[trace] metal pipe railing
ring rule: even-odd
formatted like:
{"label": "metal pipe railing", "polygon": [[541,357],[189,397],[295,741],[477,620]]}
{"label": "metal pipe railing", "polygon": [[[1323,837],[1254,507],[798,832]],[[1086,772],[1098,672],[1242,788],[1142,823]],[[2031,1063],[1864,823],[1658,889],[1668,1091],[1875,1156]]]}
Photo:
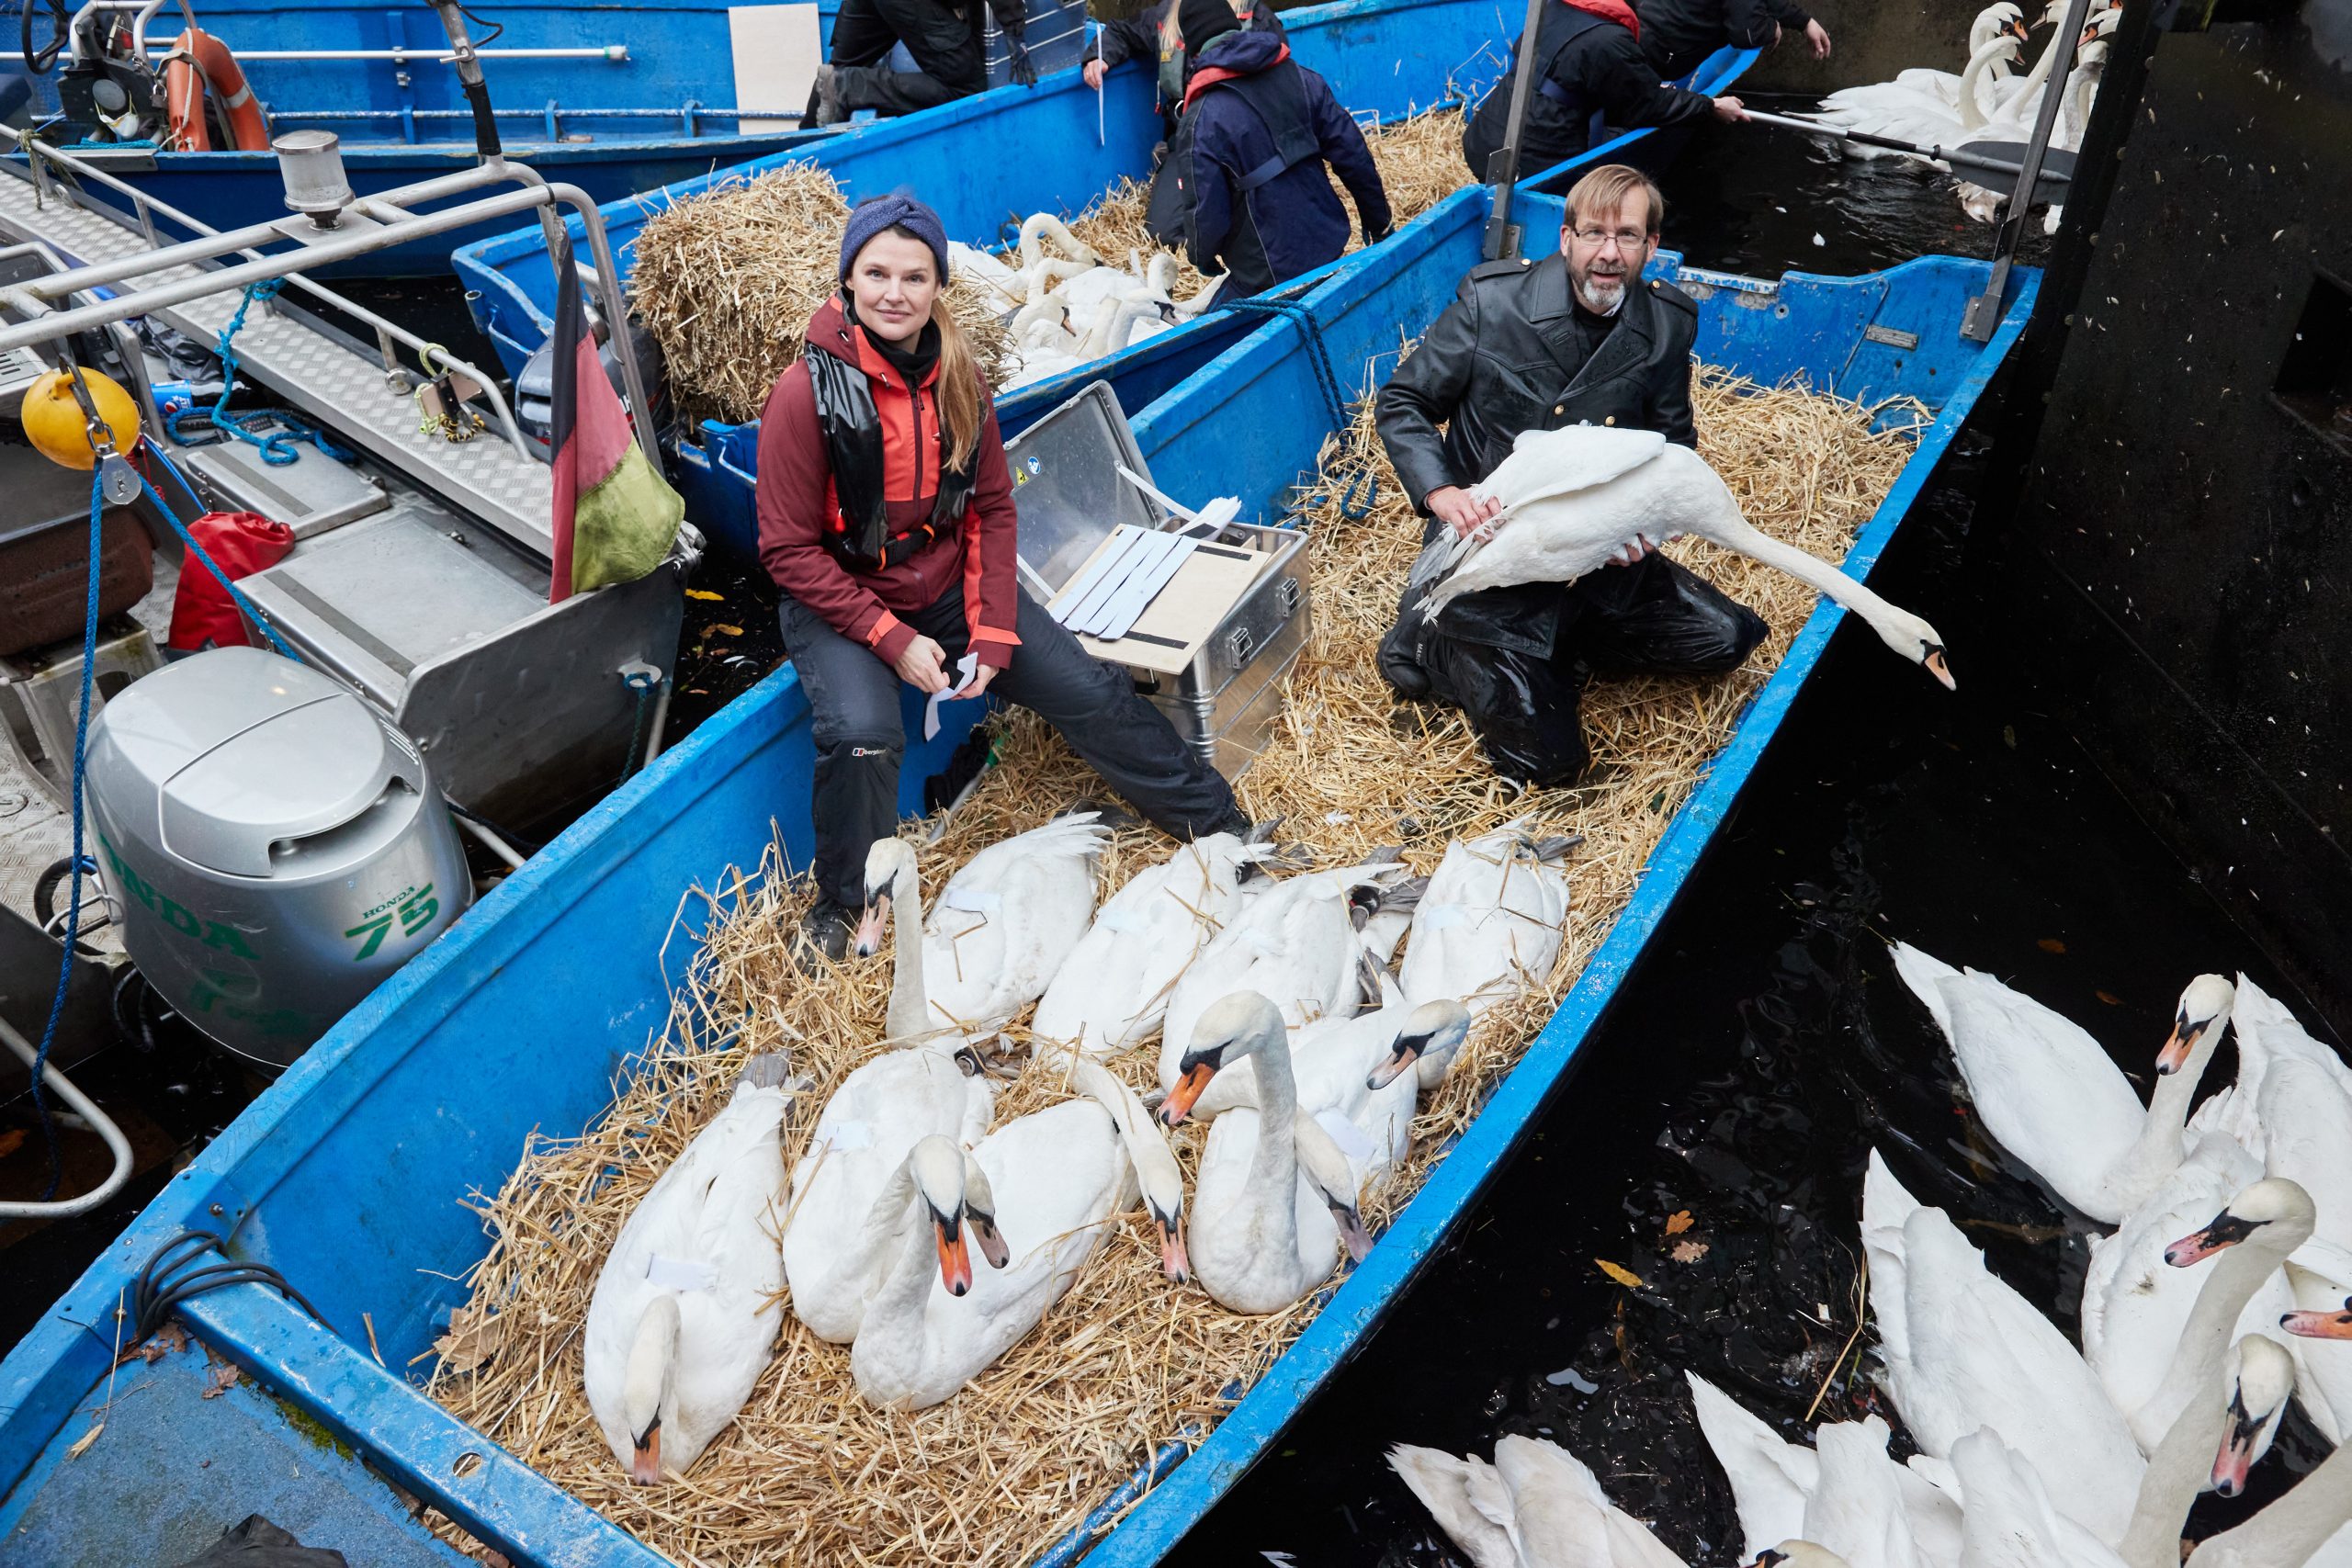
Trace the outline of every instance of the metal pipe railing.
{"label": "metal pipe railing", "polygon": [[[146,254],[77,271],[81,288],[229,254],[220,244],[243,237],[279,242],[288,236],[276,225],[254,226],[228,236],[105,171],[2,125],[0,134],[27,154],[31,167],[38,172],[45,159],[121,195],[134,205],[141,231],[155,249]],[[297,272],[288,279],[307,295],[357,320],[375,333],[386,373],[400,368],[396,355],[383,348],[388,340],[406,345],[424,362],[429,353],[483,389],[503,434],[520,454],[532,455],[505,398],[491,376],[379,314]],[[413,201],[433,200],[511,178],[526,185],[543,184],[534,170],[519,180],[519,165],[485,164],[390,193]],[[154,213],[205,238],[180,246],[162,246],[153,223]],[[251,244],[228,247],[257,259],[264,254]],[[35,289],[31,297],[39,299],[48,291]],[[189,254],[164,260],[175,251]]]}
{"label": "metal pipe railing", "polygon": [[[238,50],[236,57],[241,63],[257,61],[301,62],[379,61],[401,64],[415,62],[452,62],[457,53],[438,45],[409,48],[396,47],[374,50]],[[626,43],[572,48],[499,48],[475,50],[475,58],[487,60],[591,60],[627,63],[631,58]],[[146,43],[146,53],[164,54],[177,47],[178,34],[169,39]]]}
{"label": "metal pipe railing", "polygon": [[[352,209],[382,220],[381,226],[314,240],[288,252],[267,254],[234,243],[241,236],[289,237],[276,225],[214,236],[206,225],[56,149],[41,146],[28,136],[0,125],[0,136],[28,154],[38,186],[44,163],[51,161],[80,177],[94,178],[210,239],[168,248],[175,265],[191,265],[239,252],[254,258],[242,265],[218,267],[197,277],[135,289],[91,305],[56,311],[50,302],[104,282],[165,269],[155,254],[99,268],[80,268],[60,276],[0,288],[0,297],[40,320],[0,327],[0,352],[280,276],[421,350],[424,345],[393,324],[301,276],[303,270],[532,210],[551,223],[556,203],[580,214],[595,273],[584,276],[611,331],[610,343],[622,369],[626,397],[639,429],[651,438],[651,408],[628,333],[626,305],[602,215],[594,200],[576,186],[550,184],[528,166],[492,158],[472,168],[355,201]],[[408,205],[511,180],[524,187],[426,214],[410,213]],[[517,450],[529,452],[489,376],[446,355],[442,362],[482,384]]]}

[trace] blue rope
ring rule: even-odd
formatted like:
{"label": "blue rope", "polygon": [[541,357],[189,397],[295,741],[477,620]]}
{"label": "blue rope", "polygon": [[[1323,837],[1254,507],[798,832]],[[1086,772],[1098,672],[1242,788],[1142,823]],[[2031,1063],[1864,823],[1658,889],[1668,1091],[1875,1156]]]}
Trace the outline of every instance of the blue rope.
{"label": "blue rope", "polygon": [[85,857],[84,773],[88,717],[93,688],[96,630],[99,615],[105,495],[102,464],[94,462],[89,520],[89,558],[81,674],[71,776],[72,852],[69,899],[62,960],[51,1004],[32,1069],[32,1096],[47,1145],[51,1178],[40,1201],[53,1199],[62,1178],[62,1158],[45,1083],[48,1060],[60,1026],[70,987],[79,934]]}
{"label": "blue rope", "polygon": [[[346,459],[354,455],[335,446],[314,425],[280,408],[255,409],[241,414],[230,411],[229,404],[235,389],[239,363],[233,342],[254,303],[280,294],[287,280],[281,277],[247,284],[234,313],[220,333],[215,351],[222,365],[222,389],[217,402],[203,417],[224,437],[232,437],[257,446],[266,466],[290,466],[300,458],[296,446],[307,441],[326,457]],[[180,430],[180,421],[196,413],[193,409],[183,409],[166,415],[165,428],[173,439],[186,445],[198,444]],[[255,428],[265,422],[273,422],[280,428],[267,432]]]}
{"label": "blue rope", "polygon": [[1340,392],[1339,380],[1317,322],[1301,302],[1246,297],[1223,302],[1221,309],[1282,316],[1295,321],[1305,337],[1309,350],[1309,362],[1331,417],[1333,430],[1344,429],[1348,422],[1347,401]]}
{"label": "blue rope", "polygon": [[[277,652],[299,663],[303,661],[300,656],[178,519],[153,483],[143,473],[139,476],[148,498],[188,549],[220,584],[242,613],[258,626]],[[198,492],[159,446],[150,438],[142,437],[140,445],[152,453],[186,493],[195,496]]]}

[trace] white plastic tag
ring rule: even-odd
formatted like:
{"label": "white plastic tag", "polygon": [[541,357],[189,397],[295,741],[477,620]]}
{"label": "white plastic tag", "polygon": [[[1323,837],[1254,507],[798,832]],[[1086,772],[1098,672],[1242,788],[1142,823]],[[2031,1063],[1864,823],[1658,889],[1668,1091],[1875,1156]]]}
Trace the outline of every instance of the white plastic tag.
{"label": "white plastic tag", "polygon": [[827,1142],[835,1152],[850,1152],[870,1148],[874,1143],[873,1130],[870,1124],[856,1121],[844,1121],[834,1125],[829,1132]]}
{"label": "white plastic tag", "polygon": [[662,1289],[705,1291],[714,1287],[718,1280],[718,1269],[715,1264],[700,1260],[675,1258],[651,1253],[648,1258],[645,1276],[648,1281]]}
{"label": "white plastic tag", "polygon": [[1001,896],[991,892],[950,885],[943,894],[940,901],[943,908],[981,914],[993,914],[1001,909]]}
{"label": "white plastic tag", "polygon": [[931,694],[926,703],[923,723],[924,739],[935,739],[941,725],[939,711],[942,703],[961,699],[977,678],[978,656],[976,652],[967,652],[957,662],[956,668],[959,679],[947,690]]}
{"label": "white plastic tag", "polygon": [[1477,918],[1473,911],[1461,905],[1452,904],[1424,905],[1417,912],[1414,924],[1424,931],[1441,931],[1455,927],[1476,925]]}

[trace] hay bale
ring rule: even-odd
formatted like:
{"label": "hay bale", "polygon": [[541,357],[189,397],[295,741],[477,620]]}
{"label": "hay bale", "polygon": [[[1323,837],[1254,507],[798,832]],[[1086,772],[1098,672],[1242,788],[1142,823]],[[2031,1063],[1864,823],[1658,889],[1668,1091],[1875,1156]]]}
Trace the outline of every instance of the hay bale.
{"label": "hay bale", "polygon": [[[1472,182],[1461,148],[1465,111],[1458,103],[1365,129],[1366,140],[1390,202],[1395,222],[1400,226],[1417,218],[1448,196]],[[1354,221],[1351,206],[1351,250],[1362,244],[1361,225]]]}
{"label": "hay bale", "polygon": [[[1197,1288],[1168,1289],[1142,1214],[1131,1214],[1042,1325],[952,1402],[913,1416],[876,1411],[855,1395],[845,1348],[820,1343],[787,1316],[775,1360],[739,1421],[683,1480],[646,1490],[627,1486],[587,1411],[578,1337],[598,1269],[624,1217],[727,1096],[742,1053],[785,1049],[822,1096],[879,1047],[888,988],[888,960],[856,961],[812,978],[796,970],[786,949],[808,891],[783,880],[774,852],[761,866],[685,897],[673,935],[701,934],[665,1029],[615,1086],[615,1105],[578,1138],[531,1137],[501,1192],[478,1201],[492,1244],[469,1277],[469,1344],[430,1374],[430,1395],[652,1546],[684,1563],[1019,1563],[1074,1528],[1161,1444],[1205,1433],[1230,1406],[1221,1391],[1256,1378],[1315,1315],[1317,1300],[1266,1318],[1226,1314]],[[1596,766],[1577,786],[1520,794],[1496,779],[1458,713],[1397,705],[1373,664],[1419,535],[1365,412],[1328,448],[1310,519],[1316,621],[1268,749],[1239,785],[1253,816],[1277,815],[1329,864],[1401,840],[1415,873],[1431,871],[1447,840],[1532,813],[1536,831],[1586,836],[1569,869],[1573,909],[1561,960],[1540,989],[1488,1013],[1415,1122],[1416,1153],[1370,1219],[1377,1229],[1423,1183],[1446,1135],[1462,1129],[1521,1056],[1622,912],[1656,843],[1815,604],[1794,580],[1693,540],[1672,552],[1764,614],[1773,631],[1741,670],[1722,679],[1646,678],[1597,683],[1585,701]],[[1703,370],[1693,386],[1702,446],[1758,527],[1831,558],[1842,555],[1911,455],[1909,430],[1873,431],[1875,410]],[[1038,824],[1101,784],[1042,723],[1024,714],[1001,721],[1000,762],[921,858],[927,890],[982,846]],[[999,1095],[999,1122],[1061,1098],[1057,1074],[1034,1066]],[[1106,891],[1168,847],[1138,830],[1119,835],[1102,859]],[[1347,483],[1368,469],[1380,482],[1371,514],[1351,522],[1338,509]],[[1112,1064],[1139,1088],[1152,1086],[1156,1046]],[[1189,1174],[1202,1134],[1189,1125],[1174,1140]],[[788,1132],[787,1158],[804,1150],[812,1114]]]}
{"label": "hay bale", "polygon": [[[756,420],[776,378],[799,357],[808,320],[837,289],[840,236],[850,208],[830,173],[814,164],[795,162],[751,177],[732,176],[648,217],[635,243],[629,288],[632,307],[660,344],[674,394],[688,418],[714,417],[737,423]],[[976,294],[951,285],[944,295],[949,311],[969,334],[985,374],[1000,378],[1009,341],[1001,325]]]}

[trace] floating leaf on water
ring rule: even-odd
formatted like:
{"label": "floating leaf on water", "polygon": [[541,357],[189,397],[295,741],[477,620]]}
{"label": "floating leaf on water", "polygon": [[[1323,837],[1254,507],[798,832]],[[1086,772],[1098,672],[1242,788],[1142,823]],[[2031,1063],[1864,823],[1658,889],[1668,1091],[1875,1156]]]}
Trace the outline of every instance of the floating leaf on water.
{"label": "floating leaf on water", "polygon": [[696,589],[684,590],[685,598],[709,602],[723,602],[724,595],[717,592]]}
{"label": "floating leaf on water", "polygon": [[731,637],[740,637],[743,635],[743,628],[739,626],[722,623],[713,623],[705,627],[705,636],[715,633]]}
{"label": "floating leaf on water", "polygon": [[2062,940],[2054,938],[2039,939],[2037,944],[2041,950],[2053,954],[2064,954],[2066,951],[2065,943]]}
{"label": "floating leaf on water", "polygon": [[1683,1210],[1676,1213],[1668,1218],[1665,1224],[1665,1233],[1669,1235],[1677,1235],[1690,1228],[1694,1223],[1689,1210]]}
{"label": "floating leaf on water", "polygon": [[1601,1271],[1614,1281],[1630,1289],[1643,1288],[1645,1282],[1640,1277],[1621,1265],[1603,1259],[1596,1258],[1595,1263]]}
{"label": "floating leaf on water", "polygon": [[1686,1239],[1676,1244],[1671,1250],[1671,1258],[1679,1263],[1693,1263],[1703,1258],[1710,1249],[1707,1243],[1693,1239]]}
{"label": "floating leaf on water", "polygon": [[2122,1005],[2121,998],[2104,989],[2098,989],[2094,992],[2097,998],[2107,1005],[2115,1006]]}

